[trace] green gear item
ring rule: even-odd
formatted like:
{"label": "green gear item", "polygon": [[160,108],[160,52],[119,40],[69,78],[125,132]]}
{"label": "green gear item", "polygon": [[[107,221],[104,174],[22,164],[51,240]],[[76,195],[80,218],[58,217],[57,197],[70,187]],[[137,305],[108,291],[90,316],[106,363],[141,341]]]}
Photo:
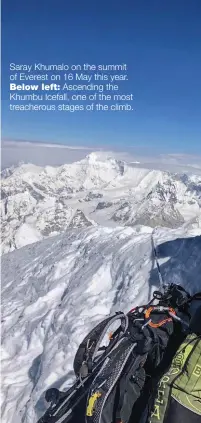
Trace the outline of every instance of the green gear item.
{"label": "green gear item", "polygon": [[201,416],[201,337],[194,334],[189,334],[179,348],[173,359],[172,363],[169,369],[160,380],[158,385],[157,396],[155,400],[152,414],[150,419],[150,423],[163,423],[169,407],[171,397],[179,403],[180,405],[198,415]]}

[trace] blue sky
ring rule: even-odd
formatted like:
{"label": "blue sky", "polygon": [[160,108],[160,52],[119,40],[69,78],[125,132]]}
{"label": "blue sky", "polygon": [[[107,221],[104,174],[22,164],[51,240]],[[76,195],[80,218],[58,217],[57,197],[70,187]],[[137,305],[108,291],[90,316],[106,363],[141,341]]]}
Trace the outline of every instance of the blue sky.
{"label": "blue sky", "polygon": [[[6,138],[81,145],[106,145],[121,147],[136,147],[151,151],[201,153],[201,148],[201,0],[126,0],[122,1],[110,0],[105,1],[83,0],[70,1],[64,0],[2,0],[2,135]],[[121,112],[76,113],[54,112],[12,112],[8,111],[9,85],[9,62],[20,64],[29,64],[40,62],[46,64],[73,63],[91,63],[100,64],[127,63],[129,80],[123,90],[134,95],[134,111],[129,113]]]}

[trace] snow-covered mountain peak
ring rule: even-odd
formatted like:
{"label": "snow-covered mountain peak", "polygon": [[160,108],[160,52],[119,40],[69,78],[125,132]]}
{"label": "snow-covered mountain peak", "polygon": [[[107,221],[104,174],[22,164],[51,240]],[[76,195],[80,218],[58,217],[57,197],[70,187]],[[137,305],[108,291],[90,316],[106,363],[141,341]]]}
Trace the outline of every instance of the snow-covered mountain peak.
{"label": "snow-covered mountain peak", "polygon": [[[156,267],[154,263],[150,228],[141,227],[135,228],[122,228],[90,227],[83,229],[69,230],[64,234],[35,243],[3,256],[2,263],[2,370],[1,374],[2,388],[2,423],[35,423],[44,411],[44,392],[51,387],[57,387],[65,390],[74,380],[73,361],[78,345],[90,330],[101,320],[117,311],[128,312],[132,307],[148,303],[154,290],[159,288],[159,281]],[[174,231],[166,228],[157,230],[154,236],[162,274],[166,283],[177,283],[183,285],[192,295],[201,290],[201,231],[181,228]]]}
{"label": "snow-covered mountain peak", "polygon": [[111,176],[114,171],[118,172],[117,173],[116,176],[120,175],[122,176],[123,175],[126,168],[126,164],[124,161],[116,159],[109,154],[105,152],[93,152],[88,155],[87,155],[85,159],[81,160],[80,163],[89,167],[91,171],[94,167],[97,171],[98,168],[103,169],[110,171],[111,171]]}
{"label": "snow-covered mountain peak", "polygon": [[26,164],[5,171],[2,177],[2,253],[10,253],[2,256],[2,403],[3,423],[35,423],[44,410],[44,391],[53,385],[64,390],[72,381],[72,363],[78,344],[94,325],[106,316],[118,310],[127,311],[133,306],[143,304],[149,300],[154,289],[159,287],[158,273],[154,262],[151,235],[153,228],[160,226],[154,235],[162,274],[166,283],[181,283],[191,294],[201,290],[200,280],[201,268],[201,180],[196,177],[174,175],[160,171],[131,166],[102,152],[90,154],[83,160],[57,167],[48,166],[42,167]]}
{"label": "snow-covered mountain peak", "polygon": [[157,170],[153,170],[130,166],[125,162],[114,158],[108,153],[100,151],[91,153],[82,160],[57,167],[47,166],[43,168],[30,164],[22,164],[18,167],[6,170],[2,176],[2,218],[3,222],[2,229],[3,253],[7,252],[24,245],[26,239],[30,243],[47,236],[52,236],[64,231],[70,226],[76,227],[100,224],[113,227],[119,224],[133,226],[141,224],[153,227],[158,225],[169,227],[178,227],[189,221],[197,222],[198,228],[201,223],[201,180],[197,177],[175,175]]}
{"label": "snow-covered mountain peak", "polygon": [[36,174],[37,175],[44,171],[44,168],[40,166],[32,164],[33,163],[22,163],[24,162],[20,163],[19,162],[18,166],[12,166],[9,168],[4,169],[1,173],[1,177],[3,178],[7,178],[11,176],[12,176],[17,179],[18,178],[24,177],[27,175],[32,175]]}
{"label": "snow-covered mountain peak", "polygon": [[104,152],[103,154],[94,152],[92,152],[88,154],[84,160],[87,161],[92,164],[93,163],[102,160],[100,159],[104,160],[107,156],[105,158]]}
{"label": "snow-covered mountain peak", "polygon": [[114,161],[118,161],[107,152],[101,151],[97,151],[99,152],[92,152],[87,155],[82,161],[87,161],[92,164],[92,163],[96,162],[100,161],[98,162]]}

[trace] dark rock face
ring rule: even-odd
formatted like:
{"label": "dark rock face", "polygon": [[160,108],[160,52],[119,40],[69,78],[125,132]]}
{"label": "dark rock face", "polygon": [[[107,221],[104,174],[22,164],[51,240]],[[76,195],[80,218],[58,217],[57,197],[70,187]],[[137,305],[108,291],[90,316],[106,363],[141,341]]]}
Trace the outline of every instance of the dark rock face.
{"label": "dark rock face", "polygon": [[80,228],[90,226],[92,226],[92,223],[89,221],[81,210],[77,209],[68,227],[71,228],[75,228],[73,227]]}
{"label": "dark rock face", "polygon": [[89,194],[85,197],[84,201],[88,202],[94,199],[101,198],[103,197],[103,194],[94,192],[89,192]]}
{"label": "dark rock face", "polygon": [[96,210],[101,210],[102,209],[111,207],[113,204],[112,202],[106,202],[102,201],[104,202],[99,202],[96,208]]}

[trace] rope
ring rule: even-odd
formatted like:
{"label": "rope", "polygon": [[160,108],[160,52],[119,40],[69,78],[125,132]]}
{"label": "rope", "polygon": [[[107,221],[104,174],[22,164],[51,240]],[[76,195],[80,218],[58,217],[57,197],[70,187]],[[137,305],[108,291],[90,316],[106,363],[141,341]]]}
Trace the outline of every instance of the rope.
{"label": "rope", "polygon": [[160,268],[159,261],[158,262],[157,252],[155,244],[153,235],[154,231],[153,231],[151,235],[152,248],[154,255],[155,261],[157,266],[157,270],[160,284],[160,288],[161,292],[164,292],[165,288],[165,283],[164,283]]}

